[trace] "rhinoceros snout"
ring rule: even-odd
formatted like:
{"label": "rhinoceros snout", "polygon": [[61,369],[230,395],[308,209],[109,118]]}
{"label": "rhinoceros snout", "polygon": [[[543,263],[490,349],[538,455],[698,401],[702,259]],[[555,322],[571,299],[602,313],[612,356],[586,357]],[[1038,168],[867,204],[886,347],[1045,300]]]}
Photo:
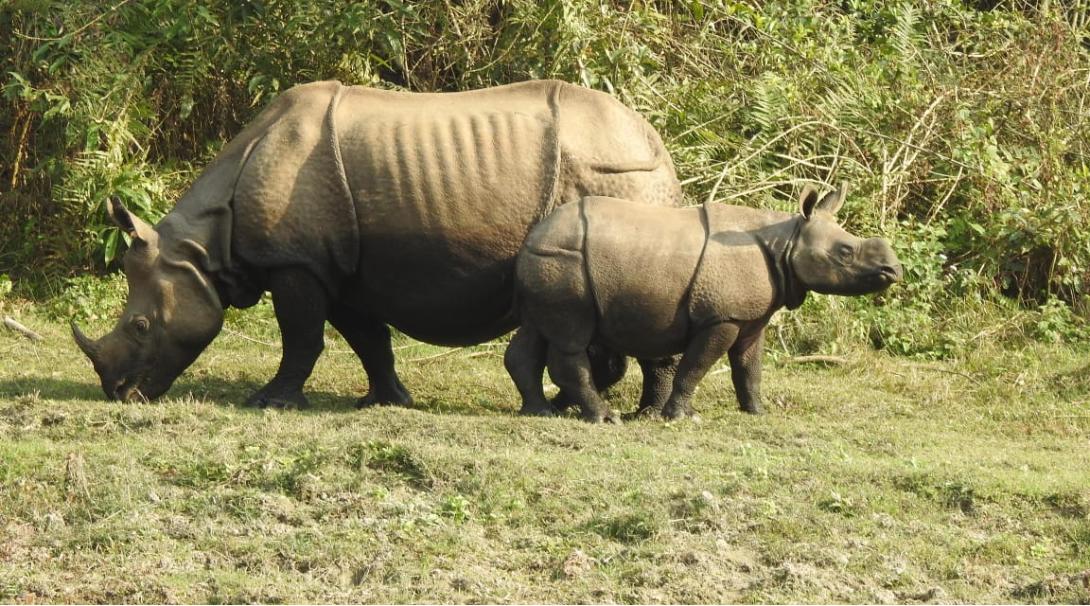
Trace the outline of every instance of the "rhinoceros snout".
{"label": "rhinoceros snout", "polygon": [[882,265],[879,269],[880,273],[888,280],[890,284],[900,282],[903,278],[903,266],[899,263],[892,264]]}

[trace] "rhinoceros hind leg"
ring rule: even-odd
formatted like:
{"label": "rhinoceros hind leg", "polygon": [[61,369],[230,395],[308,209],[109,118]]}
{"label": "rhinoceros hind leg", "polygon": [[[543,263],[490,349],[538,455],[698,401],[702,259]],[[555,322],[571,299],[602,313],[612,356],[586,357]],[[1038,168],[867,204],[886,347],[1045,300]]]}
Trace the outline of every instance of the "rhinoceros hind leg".
{"label": "rhinoceros hind leg", "polygon": [[634,415],[639,417],[656,416],[661,415],[664,407],[671,393],[680,356],[657,359],[642,359],[638,360],[643,376],[641,397],[638,408]]}
{"label": "rhinoceros hind leg", "polygon": [[[593,382],[600,395],[604,397],[608,390],[624,378],[627,368],[627,358],[597,343],[592,343],[587,350],[587,354],[590,361]],[[561,412],[576,404],[574,398],[564,390],[560,390],[551,400],[552,407]]]}
{"label": "rhinoceros hind leg", "polygon": [[383,404],[410,406],[413,401],[411,396],[396,374],[395,361],[391,345],[389,328],[383,323],[365,314],[341,305],[334,305],[330,311],[330,322],[341,334],[360,359],[368,379],[368,392],[361,398],[357,400],[356,407],[361,408]]}
{"label": "rhinoceros hind leg", "polygon": [[583,419],[595,423],[607,422],[620,423],[620,416],[614,413],[600,396],[593,383],[590,362],[585,350],[579,350],[574,353],[565,353],[550,344],[548,352],[548,367],[550,375],[560,388],[572,394],[581,407]]}
{"label": "rhinoceros hind leg", "polygon": [[282,407],[308,407],[308,402],[303,394],[302,389],[324,347],[323,333],[327,312],[327,296],[320,282],[306,270],[294,269],[277,270],[269,276],[269,289],[272,294],[274,310],[281,333],[283,348],[281,361],[277,373],[268,383],[247,400],[247,405]]}
{"label": "rhinoceros hind leg", "polygon": [[542,387],[542,382],[546,361],[547,344],[536,329],[524,324],[513,336],[505,352],[504,359],[505,367],[519,391],[522,401],[520,414],[536,416],[555,416],[557,412],[546,399]]}

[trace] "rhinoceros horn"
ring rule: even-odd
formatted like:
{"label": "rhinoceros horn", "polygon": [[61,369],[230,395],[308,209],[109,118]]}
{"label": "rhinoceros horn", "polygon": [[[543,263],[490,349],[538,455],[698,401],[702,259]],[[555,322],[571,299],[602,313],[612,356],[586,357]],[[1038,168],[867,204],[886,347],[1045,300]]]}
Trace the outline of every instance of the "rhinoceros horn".
{"label": "rhinoceros horn", "polygon": [[92,360],[92,362],[96,361],[99,349],[97,343],[85,335],[74,321],[71,321],[70,324],[74,339],[81,350],[86,355]]}

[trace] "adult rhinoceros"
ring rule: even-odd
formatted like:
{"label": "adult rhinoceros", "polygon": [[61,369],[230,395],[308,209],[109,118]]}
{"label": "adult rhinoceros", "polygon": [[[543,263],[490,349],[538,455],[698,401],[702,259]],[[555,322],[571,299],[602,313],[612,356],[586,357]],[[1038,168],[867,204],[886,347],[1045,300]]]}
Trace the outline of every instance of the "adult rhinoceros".
{"label": "adult rhinoceros", "polygon": [[221,151],[169,214],[153,228],[112,200],[109,214],[133,239],[124,261],[130,296],[114,330],[95,342],[72,325],[75,341],[92,362],[110,399],[153,398],[165,392],[220,331],[225,307],[249,307],[269,290],[282,335],[283,356],[275,377],[249,399],[249,404],[306,406],[302,388],[323,348],[323,327],[328,319],[363,361],[370,388],[359,404],[411,402],[395,371],[388,324],[421,341],[447,345],[475,344],[501,335],[517,326],[512,309],[514,259],[529,229],[557,206],[591,195],[615,196],[659,205],[679,205],[682,196],[672,163],[658,135],[643,118],[607,95],[558,81],[533,81],[468,92],[428,94],[384,91],[326,81],[297,86],[281,95]]}

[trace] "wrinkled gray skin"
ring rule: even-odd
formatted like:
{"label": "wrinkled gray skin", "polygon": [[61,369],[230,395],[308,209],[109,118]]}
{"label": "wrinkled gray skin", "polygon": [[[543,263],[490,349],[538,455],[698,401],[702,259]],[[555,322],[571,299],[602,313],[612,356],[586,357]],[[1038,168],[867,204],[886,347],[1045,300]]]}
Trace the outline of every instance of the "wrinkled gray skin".
{"label": "wrinkled gray skin", "polygon": [[[110,215],[134,240],[123,261],[131,294],[114,330],[96,341],[72,327],[77,342],[93,363],[109,399],[153,398],[163,393],[220,331],[224,308],[253,306],[264,291],[270,291],[283,340],[283,357],[276,376],[249,400],[252,405],[305,406],[302,387],[323,347],[322,332],[327,319],[361,357],[370,388],[359,404],[411,402],[395,371],[388,324],[426,343],[468,345],[497,337],[517,326],[511,301],[515,257],[530,228],[556,207],[592,194],[619,196],[657,205],[678,206],[682,197],[671,161],[657,134],[643,118],[603,93],[555,81],[535,81],[476,91],[440,94],[394,92],[322,82],[298,86],[284,93],[228,144],[166,217],[152,228],[114,201]],[[596,377],[604,386],[619,379],[616,356],[599,349],[596,359],[610,376]]]}
{"label": "wrinkled gray skin", "polygon": [[[516,262],[516,299],[522,325],[505,354],[505,363],[523,399],[523,414],[555,414],[542,392],[542,375],[546,365],[554,382],[581,405],[584,418],[592,422],[619,421],[594,388],[586,348],[591,343],[637,358],[645,376],[640,413],[659,413],[670,419],[692,415],[691,397],[699,381],[724,354],[728,356],[737,397],[743,412],[760,413],[761,361],[765,329],[771,317],[780,307],[798,308],[809,291],[828,294],[857,295],[881,291],[902,278],[902,268],[887,240],[875,238],[863,240],[843,230],[834,219],[845,195],[844,188],[820,198],[810,187],[803,192],[800,215],[723,205],[679,209],[654,208],[624,200],[591,197],[558,210],[532,229]],[[676,371],[668,359],[681,352]]]}

